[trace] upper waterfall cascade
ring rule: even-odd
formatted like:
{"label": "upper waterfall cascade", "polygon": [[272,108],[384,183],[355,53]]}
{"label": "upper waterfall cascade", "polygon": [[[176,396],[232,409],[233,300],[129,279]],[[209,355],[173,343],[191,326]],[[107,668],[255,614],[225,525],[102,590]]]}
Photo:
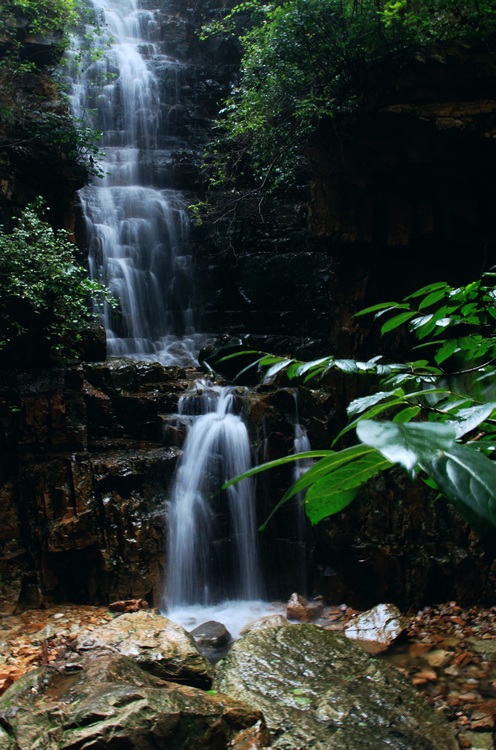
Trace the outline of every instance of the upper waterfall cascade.
{"label": "upper waterfall cascade", "polygon": [[80,192],[88,245],[91,275],[109,286],[119,302],[119,313],[106,308],[104,318],[109,354],[156,360],[166,364],[185,364],[193,360],[199,347],[199,336],[195,334],[194,289],[191,258],[188,254],[188,218],[184,196],[169,186],[167,177],[177,139],[167,133],[167,120],[177,104],[183,65],[165,54],[159,41],[158,11],[141,9],[138,0],[91,0],[94,11],[102,21],[103,32],[96,42],[100,48],[98,57],[75,76],[72,88],[72,108],[75,116],[103,134],[101,143],[103,159],[100,165],[104,175]]}

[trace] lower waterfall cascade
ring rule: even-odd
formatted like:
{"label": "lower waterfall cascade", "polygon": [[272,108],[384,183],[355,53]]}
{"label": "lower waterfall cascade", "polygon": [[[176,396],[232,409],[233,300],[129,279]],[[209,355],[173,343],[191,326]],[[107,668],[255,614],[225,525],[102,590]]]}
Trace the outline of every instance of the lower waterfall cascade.
{"label": "lower waterfall cascade", "polygon": [[[236,413],[237,389],[200,382],[179,400],[178,419],[188,424],[183,454],[179,461],[171,492],[168,529],[166,590],[163,599],[163,608],[171,618],[184,623],[196,623],[196,617],[217,616],[229,621],[231,629],[239,628],[246,620],[267,612],[267,604],[262,602],[263,588],[259,566],[254,487],[253,480],[246,479],[222,492],[219,491],[224,482],[248,470],[251,466],[249,437],[247,429],[240,415]],[[232,607],[240,621],[238,625],[232,623]]]}

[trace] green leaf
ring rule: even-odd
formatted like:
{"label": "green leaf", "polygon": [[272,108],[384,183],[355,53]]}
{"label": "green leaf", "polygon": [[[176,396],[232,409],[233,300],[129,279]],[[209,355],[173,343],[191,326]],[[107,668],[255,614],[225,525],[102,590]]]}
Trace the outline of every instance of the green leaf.
{"label": "green leaf", "polygon": [[488,403],[462,409],[455,414],[455,420],[450,420],[445,423],[453,426],[456,433],[456,438],[459,438],[472,431],[491,416],[492,412],[496,409],[496,402],[488,402]]}
{"label": "green leaf", "polygon": [[457,508],[484,540],[494,545],[496,538],[496,464],[477,450],[454,443],[450,448],[422,457],[420,464],[426,473],[431,476],[444,494],[453,501]]}
{"label": "green leaf", "polygon": [[305,500],[306,513],[313,525],[323,519],[338,512],[348,505],[355,497],[361,485],[382,471],[391,467],[391,463],[387,460],[376,450],[372,450],[357,456],[352,460],[345,463],[337,463],[323,476],[317,481],[312,483],[307,492]]}
{"label": "green leaf", "polygon": [[418,415],[421,410],[420,406],[412,406],[408,407],[397,413],[393,419],[393,422],[397,423],[402,422],[410,422],[414,417]]}
{"label": "green leaf", "polygon": [[420,310],[433,304],[437,302],[445,297],[447,287],[443,287],[443,288],[436,291],[433,291],[424,298],[419,304],[418,309]]}
{"label": "green leaf", "polygon": [[416,312],[404,312],[395,316],[389,320],[382,326],[381,331],[381,335],[391,331],[407,322],[413,318],[416,314]]}
{"label": "green leaf", "polygon": [[355,399],[349,404],[346,410],[348,417],[352,417],[363,412],[370,407],[387,398],[391,398],[398,394],[393,391],[380,391],[369,396],[367,396]]}
{"label": "green leaf", "polygon": [[452,288],[445,282],[436,282],[423,287],[416,291],[405,298],[406,299],[412,299],[416,298],[440,289],[450,290]]}
{"label": "green leaf", "polygon": [[297,369],[296,372],[297,377],[300,377],[312,370],[316,368],[325,363],[326,364],[332,362],[333,358],[331,357],[326,357],[310,361],[300,365]]}
{"label": "green leaf", "polygon": [[457,339],[450,339],[445,341],[434,357],[435,361],[439,365],[454,354],[457,350],[459,348]]}
{"label": "green leaf", "polygon": [[358,422],[357,431],[359,439],[365,444],[375,448],[386,458],[393,463],[400,463],[410,472],[419,462],[419,457],[430,453],[432,454],[451,447],[456,436],[456,430],[450,425],[435,423],[407,423],[377,422],[367,420]]}
{"label": "green leaf", "polygon": [[[264,382],[275,376],[277,374],[288,367],[295,360],[289,359],[283,359],[285,360],[280,360],[272,365],[265,373],[263,378]],[[265,365],[263,359],[259,364],[261,366]]]}
{"label": "green leaf", "polygon": [[371,306],[361,310],[359,312],[355,313],[355,317],[363,316],[363,315],[378,311],[378,310],[395,309],[399,307],[406,309],[411,309],[406,305],[401,306],[396,302],[383,302]]}
{"label": "green leaf", "polygon": [[310,495],[305,505],[306,513],[312,525],[315,525],[324,519],[339,512],[349,505],[355,498],[360,488],[356,487],[348,490],[335,491],[327,494],[319,489],[313,493],[314,488],[308,491],[307,495]]}

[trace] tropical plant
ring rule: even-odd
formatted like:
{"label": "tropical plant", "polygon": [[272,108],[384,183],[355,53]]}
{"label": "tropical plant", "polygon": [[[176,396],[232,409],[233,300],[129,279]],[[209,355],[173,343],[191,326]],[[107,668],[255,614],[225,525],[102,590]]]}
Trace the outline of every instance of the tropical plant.
{"label": "tropical plant", "polygon": [[[496,552],[496,463],[492,460],[496,446],[496,274],[491,271],[475,282],[455,288],[444,282],[427,285],[400,302],[381,303],[361,311],[358,315],[373,314],[382,322],[382,335],[406,325],[426,358],[408,362],[386,363],[378,356],[366,362],[328,357],[307,363],[260,353],[248,366],[261,368],[265,381],[284,371],[290,381],[306,383],[313,378],[322,378],[333,368],[348,373],[376,375],[377,387],[374,392],[353,401],[347,407],[349,422],[336,438],[330,450],[314,451],[283,458],[255,468],[247,476],[296,460],[317,459],[316,463],[285,493],[275,510],[294,496],[304,491],[306,513],[313,524],[345,508],[356,496],[361,486],[373,477],[399,463],[412,477],[421,476],[431,486],[446,496],[476,531],[489,548]],[[360,443],[336,450],[337,442],[355,430]]]}
{"label": "tropical plant", "polygon": [[92,304],[106,301],[112,303],[110,294],[98,283],[89,279],[86,269],[75,260],[75,247],[64,230],[54,231],[44,218],[49,210],[40,198],[23,211],[11,233],[0,231],[0,351],[26,333],[34,333],[48,344],[51,350],[67,356],[75,353],[77,344],[86,330],[95,322],[96,316],[91,309]]}

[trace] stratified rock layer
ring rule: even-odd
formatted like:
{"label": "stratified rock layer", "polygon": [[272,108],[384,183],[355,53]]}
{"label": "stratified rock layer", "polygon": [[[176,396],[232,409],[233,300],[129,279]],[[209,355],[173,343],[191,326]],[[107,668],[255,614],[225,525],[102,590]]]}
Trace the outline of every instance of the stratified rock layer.
{"label": "stratified rock layer", "polygon": [[396,750],[456,750],[457,744],[449,728],[422,699],[398,671],[368,656],[362,649],[343,637],[312,625],[296,625],[291,627],[273,628],[251,632],[236,643],[225,660],[218,665],[214,688],[263,711],[272,736],[272,746],[281,750],[293,750],[310,747],[314,750],[376,750],[383,747],[390,747]]}

